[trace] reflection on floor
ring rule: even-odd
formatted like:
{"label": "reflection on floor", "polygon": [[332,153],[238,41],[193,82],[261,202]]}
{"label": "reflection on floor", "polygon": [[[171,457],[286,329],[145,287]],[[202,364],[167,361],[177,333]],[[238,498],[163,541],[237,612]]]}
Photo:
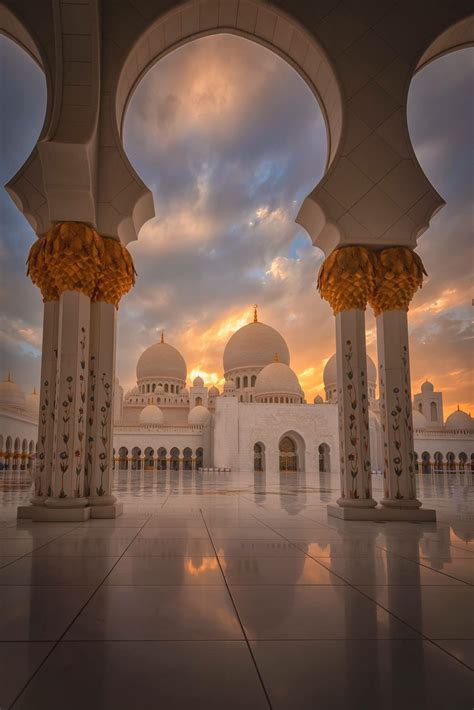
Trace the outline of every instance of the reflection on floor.
{"label": "reflection on floor", "polygon": [[[368,710],[375,708],[472,708],[474,661],[474,528],[472,474],[419,476],[419,493],[426,504],[438,510],[438,524],[344,522],[326,516],[326,503],[338,496],[338,475],[323,474],[116,472],[115,492],[125,504],[125,515],[117,520],[94,520],[80,524],[35,524],[15,521],[15,506],[29,499],[28,489],[0,479],[0,708],[84,710],[144,708],[336,708]],[[380,498],[381,479],[374,479],[374,497]]]}

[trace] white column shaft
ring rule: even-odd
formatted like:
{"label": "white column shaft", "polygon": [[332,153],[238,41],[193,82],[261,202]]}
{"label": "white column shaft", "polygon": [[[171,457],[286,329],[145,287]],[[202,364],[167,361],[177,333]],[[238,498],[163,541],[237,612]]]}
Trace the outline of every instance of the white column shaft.
{"label": "white column shaft", "polygon": [[113,413],[115,384],[116,310],[113,305],[103,302],[92,302],[91,307],[88,398],[87,407],[87,450],[85,480],[85,491],[92,505],[109,505],[115,502],[115,497],[111,496],[113,455]]}
{"label": "white column shaft", "polygon": [[35,504],[41,504],[47,495],[51,495],[51,487],[53,456],[54,424],[55,414],[54,410],[57,369],[58,341],[59,311],[59,301],[48,301],[44,304],[40,392],[40,403],[38,429],[37,462],[34,483],[35,495],[31,502]]}
{"label": "white column shaft", "polygon": [[381,414],[384,439],[384,498],[380,503],[392,507],[420,507],[421,503],[416,498],[415,462],[413,433],[407,314],[404,310],[385,311],[376,318]]}
{"label": "white column shaft", "polygon": [[66,291],[61,296],[59,302],[58,357],[56,385],[54,438],[52,476],[52,498],[47,499],[46,504],[54,506],[53,498],[62,500],[64,505],[84,505],[88,502],[84,497],[84,473],[86,449],[86,406],[88,375],[87,367],[89,346],[90,299],[84,294],[73,291]]}
{"label": "white column shaft", "polygon": [[374,507],[377,503],[372,499],[368,405],[365,330],[365,312],[359,309],[339,312],[336,316],[336,348],[338,395],[338,409],[340,444],[341,488],[341,497],[338,501],[339,506]]}

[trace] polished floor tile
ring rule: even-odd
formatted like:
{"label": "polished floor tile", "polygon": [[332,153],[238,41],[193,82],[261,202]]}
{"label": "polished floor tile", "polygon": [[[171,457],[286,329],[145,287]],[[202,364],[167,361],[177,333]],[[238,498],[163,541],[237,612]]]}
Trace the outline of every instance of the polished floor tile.
{"label": "polished floor tile", "polygon": [[142,710],[200,708],[211,710],[239,710],[243,708],[258,710],[268,708],[263,689],[245,641],[209,641],[179,642],[140,642],[62,643],[56,648],[15,706],[15,710],[51,710],[65,707],[65,696],[68,710],[129,710],[133,705]]}
{"label": "polished floor tile", "polygon": [[274,557],[303,557],[305,553],[292,544],[283,540],[246,540],[213,538],[213,542],[220,557],[251,557],[255,556]]}
{"label": "polished floor tile", "polygon": [[437,639],[435,643],[474,671],[474,640],[467,640],[457,639],[443,640]]}
{"label": "polished floor tile", "polygon": [[292,543],[309,555],[316,558],[334,558],[338,557],[349,558],[368,558],[373,559],[386,557],[386,551],[378,547],[364,536],[358,539],[350,538],[339,540],[330,540],[323,542],[308,542],[295,539]]}
{"label": "polished floor tile", "polygon": [[147,538],[148,539],[169,539],[176,540],[203,539],[209,541],[209,534],[204,526],[200,527],[164,527],[150,526],[146,525],[137,535],[137,539]]}
{"label": "polished floor tile", "polygon": [[119,558],[115,557],[40,557],[29,556],[23,557],[6,567],[0,570],[0,585],[60,586],[84,586],[91,587],[99,585],[105,578]]}
{"label": "polished floor tile", "polygon": [[474,588],[467,585],[435,586],[422,586],[408,594],[405,587],[389,586],[364,586],[360,585],[360,589],[380,605],[417,630],[430,638],[437,639],[447,639],[451,638],[464,639],[474,639]]}
{"label": "polished floor tile", "polygon": [[105,584],[110,585],[194,585],[224,585],[224,579],[218,561],[216,557],[185,556],[181,557],[122,557],[106,580]]}
{"label": "polished floor tile", "polygon": [[105,586],[100,588],[73,625],[66,636],[66,640],[193,640],[242,639],[243,635],[227,590],[216,586]]}
{"label": "polished floor tile", "polygon": [[0,586],[0,595],[0,641],[49,641],[56,640],[61,636],[92,594],[93,589],[88,587],[68,587],[66,593],[62,587],[44,586],[33,587],[25,586]]}
{"label": "polished floor tile", "polygon": [[430,643],[416,640],[390,641],[336,641],[260,641],[250,643],[274,710],[301,710],[339,708],[343,710],[449,710],[469,710],[472,705],[472,675],[469,670]]}
{"label": "polished floor tile", "polygon": [[458,558],[447,560],[432,558],[427,559],[423,557],[422,564],[457,579],[465,582],[474,586],[474,560],[463,558]]}
{"label": "polished floor tile", "polygon": [[356,590],[346,586],[305,586],[290,585],[286,586],[232,586],[232,596],[247,635],[249,639],[340,639],[349,638],[358,639],[383,638],[387,639],[414,638],[417,634]]}
{"label": "polished floor tile", "polygon": [[53,646],[53,643],[39,642],[16,642],[6,643],[0,642],[0,708],[5,709],[9,707],[25,686]]}
{"label": "polished floor tile", "polygon": [[210,539],[197,539],[191,538],[183,539],[163,538],[138,538],[133,541],[125,552],[125,556],[149,557],[194,556],[215,556],[215,551]]}
{"label": "polished floor tile", "polygon": [[128,540],[114,540],[95,538],[62,538],[49,543],[33,551],[32,555],[36,557],[70,557],[74,556],[95,557],[101,556],[106,557],[114,557],[122,555],[125,551],[130,543]]}
{"label": "polished floor tile", "polygon": [[375,558],[371,559],[361,558],[320,558],[320,562],[337,575],[341,577],[350,584],[357,585],[410,585],[414,586],[425,585],[439,585],[464,584],[463,582],[427,568],[410,560],[390,555],[383,558]]}
{"label": "polished floor tile", "polygon": [[221,562],[227,582],[231,585],[287,585],[291,584],[300,585],[345,585],[344,581],[333,574],[317,562],[307,557],[294,556],[289,558],[256,556],[244,557],[224,557]]}
{"label": "polished floor tile", "polygon": [[263,526],[257,527],[225,527],[209,526],[209,532],[212,538],[221,540],[232,539],[269,540],[273,540],[282,541],[282,537],[277,533]]}

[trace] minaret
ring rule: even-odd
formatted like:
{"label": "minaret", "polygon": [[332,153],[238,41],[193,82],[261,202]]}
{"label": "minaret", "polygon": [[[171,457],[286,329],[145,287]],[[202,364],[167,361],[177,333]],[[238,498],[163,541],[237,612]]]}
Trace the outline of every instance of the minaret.
{"label": "minaret", "polygon": [[253,322],[256,323],[258,322],[257,303],[256,305],[255,303],[254,308],[254,313]]}

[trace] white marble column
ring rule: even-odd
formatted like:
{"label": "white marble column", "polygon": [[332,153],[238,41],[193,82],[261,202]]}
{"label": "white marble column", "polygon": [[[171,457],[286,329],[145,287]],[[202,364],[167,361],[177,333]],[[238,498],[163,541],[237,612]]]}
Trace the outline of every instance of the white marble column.
{"label": "white marble column", "polygon": [[54,411],[57,365],[58,345],[59,309],[59,300],[44,302],[42,350],[40,392],[40,401],[38,431],[37,460],[34,482],[35,495],[31,500],[32,505],[43,505],[46,496],[51,495],[51,486],[53,455],[54,423],[55,415]]}
{"label": "white marble column", "polygon": [[361,308],[340,311],[336,316],[336,348],[338,395],[338,412],[340,447],[341,495],[337,502],[340,507],[374,508],[377,502],[372,498],[368,404],[365,329],[365,312]]}
{"label": "white marble column", "polygon": [[84,473],[86,450],[86,407],[88,376],[90,301],[89,297],[78,291],[65,291],[59,298],[58,356],[57,365],[53,454],[51,488],[51,495],[45,501],[45,506],[52,508],[80,508],[86,506],[88,501],[84,493]]}
{"label": "white marble column", "polygon": [[376,316],[381,413],[384,441],[384,497],[381,502],[384,506],[399,508],[405,507],[418,508],[422,504],[416,497],[415,461],[413,434],[408,335],[407,314],[406,310],[388,310]]}
{"label": "white marble column", "polygon": [[111,494],[113,459],[113,418],[115,370],[116,326],[116,308],[112,304],[101,301],[91,303],[88,395],[87,408],[87,451],[85,475],[85,492],[89,499],[89,504],[95,506],[113,506],[117,499]]}

